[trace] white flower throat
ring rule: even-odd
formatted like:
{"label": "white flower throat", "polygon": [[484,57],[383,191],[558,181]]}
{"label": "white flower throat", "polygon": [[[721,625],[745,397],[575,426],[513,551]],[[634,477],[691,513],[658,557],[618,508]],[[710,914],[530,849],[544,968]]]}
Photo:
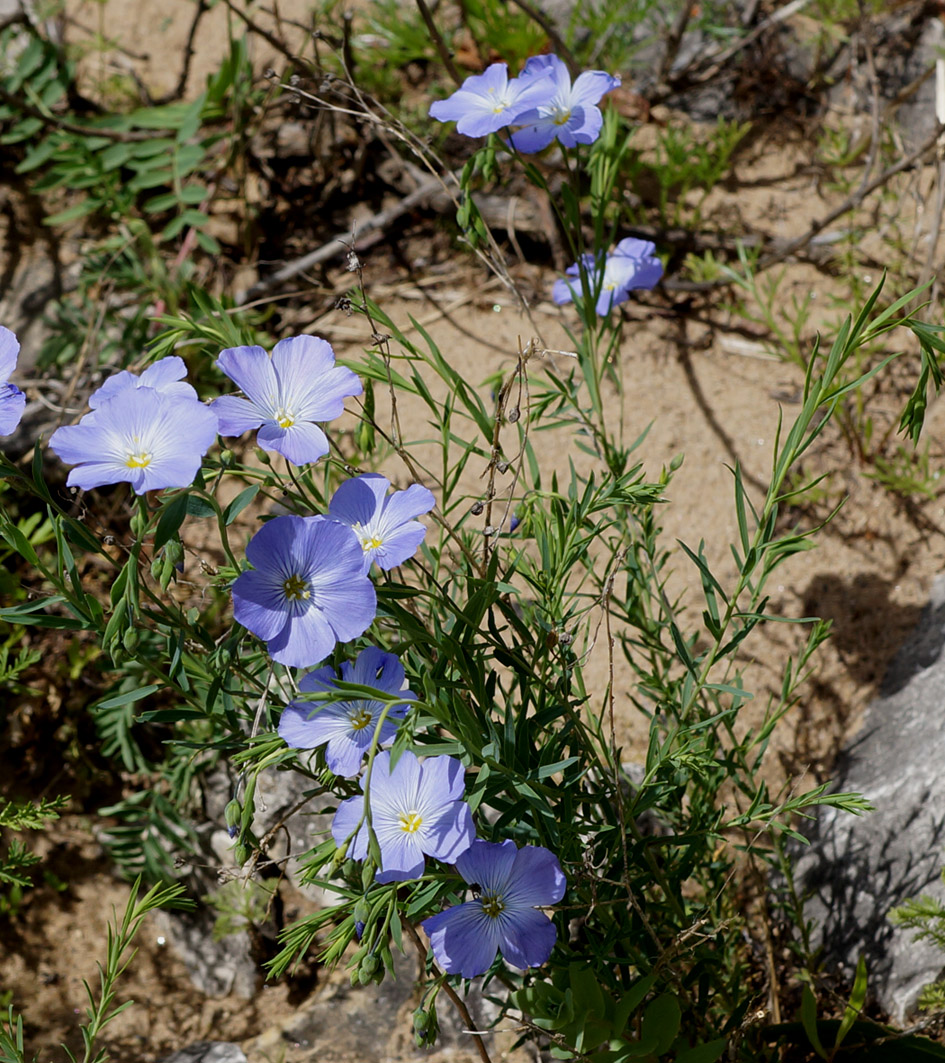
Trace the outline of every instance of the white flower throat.
{"label": "white flower throat", "polygon": [[379,549],[383,544],[383,540],[377,532],[365,527],[360,523],[356,523],[351,527],[358,537],[362,545],[362,549],[365,553],[372,549]]}

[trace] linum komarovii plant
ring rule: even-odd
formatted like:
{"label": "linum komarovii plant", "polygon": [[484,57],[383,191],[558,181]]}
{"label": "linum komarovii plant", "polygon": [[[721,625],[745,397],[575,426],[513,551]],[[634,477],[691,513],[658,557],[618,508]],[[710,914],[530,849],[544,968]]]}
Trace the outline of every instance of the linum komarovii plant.
{"label": "linum komarovii plant", "polygon": [[[43,439],[28,470],[1,456],[0,538],[19,562],[23,596],[0,609],[5,624],[82,633],[100,697],[91,709],[103,752],[142,787],[108,808],[111,848],[124,870],[165,879],[180,874],[175,856],[199,834],[191,828],[203,776],[229,766],[238,782],[222,816],[243,874],[276,876],[283,860],[259,800],[270,772],[291,769],[308,850],[297,854],[300,879],[334,900],[286,925],[267,974],[277,978],[311,953],[320,964],[347,962],[353,983],[380,982],[394,967],[394,951],[415,949],[421,962],[414,1033],[424,1046],[436,1040],[437,1010],[448,997],[485,1063],[492,1047],[463,1003],[474,978],[508,1024],[565,1060],[685,1063],[759,1059],[782,1034],[772,1025],[754,1037],[746,1017],[762,986],[740,872],[745,859],[791,876],[785,845],[795,817],[820,804],[862,812],[860,798],[796,784],[777,797],[767,791],[765,759],[772,731],[791,706],[827,626],[815,623],[755,731],[740,715],[750,696],[740,667],[755,628],[765,622],[765,583],[781,561],[809,544],[814,529],[783,530],[779,508],[791,495],[800,459],[827,426],[839,400],[873,375],[854,372],[856,350],[901,324],[916,336],[923,361],[902,425],[920,430],[929,384],[940,384],[941,329],[904,314],[911,295],[884,307],[880,287],[825,354],[815,349],[794,423],[779,426],[768,486],[756,491],[733,469],[734,578],[713,573],[702,547],[663,542],[659,515],[671,504],[673,464],[648,478],[636,455],[650,415],[623,401],[620,336],[627,303],[658,283],[664,267],[654,245],[622,231],[616,176],[627,139],[605,97],[618,78],[598,70],[571,76],[557,57],[533,57],[512,80],[502,63],[474,76],[430,113],[485,141],[463,174],[468,194],[477,174],[519,167],[540,187],[560,152],[572,183],[554,202],[574,264],[552,288],[577,357],[555,359],[538,338],[511,347],[493,391],[465,378],[418,323],[418,343],[358,285],[348,299],[364,320],[366,350],[341,366],[325,338],[259,336],[245,313],[201,295],[201,317],[164,318],[140,374],[116,373],[90,399],[91,412],[52,433],[48,449],[69,465],[68,491],[44,482]],[[10,381],[19,346],[7,330],[0,331],[0,433],[16,429],[25,402]],[[667,571],[692,560],[702,592],[695,609],[667,589]],[[11,495],[36,500],[52,532],[35,538],[5,503]],[[621,713],[640,712],[649,740],[632,751],[617,743]],[[402,432],[400,406],[422,403],[425,422],[420,439]],[[201,402],[217,367],[244,392]],[[471,195],[462,200],[469,244],[481,237]],[[0,1051],[17,1040],[0,1025]],[[356,430],[332,424],[346,410]],[[596,647],[608,667],[587,666]],[[390,407],[377,414],[376,385]]]}

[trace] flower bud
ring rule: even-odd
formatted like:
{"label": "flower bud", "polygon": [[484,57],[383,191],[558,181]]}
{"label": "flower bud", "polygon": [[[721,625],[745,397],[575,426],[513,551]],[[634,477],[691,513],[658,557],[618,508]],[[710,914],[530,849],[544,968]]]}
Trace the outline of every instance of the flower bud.
{"label": "flower bud", "polygon": [[234,838],[239,834],[239,830],[242,814],[242,805],[238,800],[234,799],[227,803],[224,812],[224,817],[228,833],[230,838]]}

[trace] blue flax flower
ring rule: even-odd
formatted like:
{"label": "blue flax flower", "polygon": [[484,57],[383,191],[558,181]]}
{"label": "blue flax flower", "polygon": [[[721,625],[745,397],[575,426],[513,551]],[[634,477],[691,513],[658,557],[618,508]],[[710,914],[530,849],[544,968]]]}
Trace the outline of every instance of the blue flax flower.
{"label": "blue flax flower", "polygon": [[[597,293],[596,311],[599,316],[606,316],[612,308],[628,299],[630,291],[636,289],[652,289],[662,277],[663,267],[652,242],[626,237],[619,242],[613,254],[608,256],[585,254],[582,259],[584,268],[587,273],[591,294]],[[555,280],[552,292],[553,301],[560,306],[583,296],[579,264],[574,264],[566,270],[569,279]]]}
{"label": "blue flax flower", "polygon": [[[462,799],[464,791],[464,771],[461,762],[449,756],[430,757],[421,762],[412,752],[404,751],[391,772],[389,751],[375,756],[371,772],[369,792],[372,827],[380,847],[381,865],[375,877],[381,883],[413,879],[423,874],[425,854],[451,864],[473,843],[475,833],[469,807]],[[332,836],[339,847],[352,836],[349,853],[355,859],[364,859],[368,852],[368,828],[364,816],[364,796],[355,796],[339,805],[332,824]]]}
{"label": "blue flax flower", "polygon": [[[362,759],[374,740],[378,721],[386,704],[376,699],[354,696],[347,700],[330,703],[292,701],[283,711],[277,732],[291,748],[312,749],[325,744],[325,758],[329,769],[338,776],[353,777],[358,773]],[[380,745],[391,742],[407,710],[406,702],[415,700],[415,694],[405,687],[405,671],[397,656],[368,645],[354,661],[342,663],[340,678],[344,681],[374,688],[381,693],[402,698],[405,704],[391,705],[381,726],[378,740]],[[302,692],[336,691],[336,671],[330,666],[308,673],[298,684]]]}
{"label": "blue flax flower", "polygon": [[363,550],[364,573],[368,572],[373,561],[383,570],[390,570],[413,556],[425,536],[426,527],[414,518],[431,510],[435,504],[434,496],[426,487],[416,484],[388,496],[389,481],[379,474],[365,474],[342,482],[329,503],[328,518],[349,526],[354,532]]}
{"label": "blue flax flower", "polygon": [[162,488],[190,486],[200,466],[202,458],[217,436],[217,420],[212,411],[197,400],[166,395],[149,387],[130,387],[83,417],[78,425],[59,427],[50,438],[50,446],[62,461],[77,466],[69,472],[67,484],[85,489],[123,482],[129,482],[137,495]]}
{"label": "blue flax flower", "polygon": [[127,371],[122,371],[110,377],[89,397],[88,404],[93,410],[107,401],[119,395],[123,395],[133,388],[148,387],[170,398],[198,400],[197,394],[193,387],[182,381],[187,371],[185,363],[179,356],[168,356],[156,362],[144,370],[139,376]]}
{"label": "blue flax flower", "polygon": [[320,663],[339,641],[347,641],[361,635],[375,618],[376,598],[373,584],[362,572],[363,563],[360,545],[349,529],[329,521],[286,515],[269,520],[250,540],[245,553],[254,569],[242,573],[232,585],[234,618],[266,643],[268,652],[275,661],[296,668]]}
{"label": "blue flax flower", "polygon": [[545,77],[550,75],[550,80],[545,82],[545,97],[532,110],[519,113],[514,123],[524,127],[511,134],[510,141],[517,150],[524,153],[539,152],[557,139],[565,148],[573,148],[578,144],[591,144],[598,138],[603,122],[602,113],[597,105],[605,94],[620,85],[620,79],[598,70],[583,71],[572,85],[568,70],[564,62],[555,55],[542,55],[529,58],[519,78],[524,81],[537,76]]}
{"label": "blue flax flower", "polygon": [[248,430],[258,429],[257,444],[264,449],[278,452],[295,466],[314,462],[329,452],[328,438],[315,422],[328,422],[344,413],[344,398],[361,394],[363,389],[359,377],[349,369],[335,365],[334,351],[325,340],[308,334],[278,341],[270,355],[260,346],[230,347],[221,353],[215,364],[240,387],[247,397],[223,396],[211,405],[219,419],[221,436],[237,436]]}
{"label": "blue flax flower", "polygon": [[425,919],[422,925],[430,940],[436,960],[446,972],[470,978],[486,973],[498,952],[512,965],[522,969],[541,965],[548,960],[556,939],[555,924],[535,907],[560,902],[566,888],[566,880],[556,857],[547,849],[537,846],[526,846],[519,850],[511,839],[498,844],[476,839],[468,850],[455,861],[456,869],[466,882],[479,888],[479,897]]}
{"label": "blue flax flower", "polygon": [[550,70],[535,70],[531,76],[509,79],[506,63],[491,64],[482,74],[468,77],[460,88],[445,100],[433,102],[429,110],[429,115],[440,122],[456,121],[458,133],[471,137],[485,136],[517,121],[519,115],[536,107],[548,99]]}
{"label": "blue flax flower", "polygon": [[11,435],[16,428],[23,414],[26,400],[24,393],[7,381],[15,368],[20,347],[15,335],[10,329],[0,326],[0,435]]}

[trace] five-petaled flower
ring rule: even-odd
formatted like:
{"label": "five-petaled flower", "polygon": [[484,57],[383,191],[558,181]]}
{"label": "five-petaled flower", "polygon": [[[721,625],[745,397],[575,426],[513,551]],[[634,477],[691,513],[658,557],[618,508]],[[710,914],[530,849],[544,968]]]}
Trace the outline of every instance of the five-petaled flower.
{"label": "five-petaled flower", "polygon": [[[390,753],[386,751],[374,757],[369,780],[370,824],[380,848],[381,864],[375,876],[379,883],[409,880],[422,875],[425,855],[453,864],[472,844],[475,834],[469,807],[462,799],[464,791],[464,773],[462,763],[450,756],[434,756],[421,761],[410,751],[403,752],[394,769],[390,769]],[[349,840],[349,853],[355,860],[367,857],[369,833],[364,795],[348,798],[339,806],[332,824],[332,836],[339,847]],[[361,787],[365,789],[367,774],[362,778]]]}
{"label": "five-petaled flower", "polygon": [[215,364],[240,387],[247,397],[223,396],[214,401],[211,408],[218,415],[221,436],[237,436],[248,430],[258,429],[257,442],[263,449],[278,452],[295,466],[315,462],[329,452],[328,439],[316,422],[327,422],[343,414],[345,397],[360,395],[363,389],[359,377],[349,369],[336,365],[333,349],[325,340],[308,334],[279,340],[270,355],[260,346],[230,347],[221,353]]}
{"label": "five-petaled flower", "polygon": [[23,392],[14,385],[8,382],[9,377],[15,368],[20,347],[14,332],[0,325],[0,435],[11,435],[16,428],[23,414],[26,400]]}
{"label": "five-petaled flower", "polygon": [[363,559],[360,545],[347,527],[328,521],[285,514],[265,523],[247,545],[246,555],[254,569],[243,572],[232,585],[234,619],[267,643],[268,654],[278,662],[295,668],[318,664],[330,653],[337,641],[347,641],[361,635],[375,618],[376,598],[372,582],[363,574]]}
{"label": "five-petaled flower", "polygon": [[486,973],[499,951],[506,961],[518,968],[540,966],[548,960],[556,939],[554,923],[536,907],[558,903],[566,890],[566,880],[556,857],[547,849],[537,846],[526,846],[519,850],[511,839],[497,844],[477,839],[455,862],[456,869],[467,883],[476,885],[479,895],[472,900],[445,910],[425,920],[422,925],[428,936],[437,962],[446,972],[470,978]]}
{"label": "five-petaled flower", "polygon": [[434,496],[426,487],[416,484],[388,496],[389,481],[379,474],[365,474],[343,481],[329,502],[328,517],[350,527],[354,532],[363,550],[364,572],[368,572],[373,561],[383,570],[390,570],[413,556],[425,536],[426,527],[414,518],[430,511],[435,504]]}
{"label": "five-petaled flower", "polygon": [[535,70],[529,78],[520,77],[509,80],[507,63],[494,63],[481,74],[468,77],[460,88],[445,100],[435,101],[429,108],[429,115],[440,122],[456,121],[458,133],[471,137],[485,136],[517,121],[519,115],[536,107],[547,100],[551,86],[549,80],[551,70]]}
{"label": "five-petaled flower", "polygon": [[526,153],[539,152],[556,139],[565,147],[573,148],[580,144],[591,144],[598,138],[603,122],[603,115],[597,105],[605,94],[620,85],[620,79],[598,70],[583,71],[572,85],[566,64],[554,54],[530,57],[519,78],[524,81],[536,76],[550,76],[550,83],[545,81],[546,95],[542,101],[530,111],[519,113],[514,123],[524,126],[510,135],[509,140],[518,151]]}
{"label": "five-petaled flower", "polygon": [[70,471],[66,484],[86,489],[122,482],[130,483],[136,494],[163,488],[190,486],[200,466],[202,458],[217,436],[217,420],[212,411],[197,400],[164,394],[149,387],[130,386],[85,415],[77,425],[59,427],[50,438],[49,444],[61,460],[76,467]]}
{"label": "five-petaled flower", "polygon": [[148,387],[170,398],[198,400],[197,393],[191,385],[183,381],[187,371],[184,361],[178,356],[168,356],[147,367],[139,376],[124,370],[111,376],[89,397],[88,404],[93,410],[119,395],[124,395],[133,388]]}
{"label": "five-petaled flower", "polygon": [[[591,297],[596,299],[596,313],[602,317],[607,315],[613,307],[627,300],[632,289],[652,289],[662,277],[663,267],[652,242],[626,237],[619,242],[613,254],[607,256],[586,254],[582,258],[583,269],[586,274]],[[584,297],[580,277],[582,264],[574,264],[566,270],[569,279],[555,280],[552,292],[554,303],[561,305]]]}
{"label": "five-petaled flower", "polygon": [[[324,744],[327,767],[337,776],[352,777],[357,774],[363,757],[375,740],[375,734],[386,704],[388,708],[377,736],[378,746],[391,742],[407,710],[407,702],[415,700],[415,694],[405,687],[405,672],[399,658],[371,645],[362,650],[354,662],[344,662],[341,666],[340,680],[376,689],[380,694],[397,696],[404,704],[395,704],[352,694],[337,702],[292,701],[283,711],[277,732],[290,747],[310,749]],[[330,666],[308,673],[299,683],[300,692],[337,691],[335,670]]]}

